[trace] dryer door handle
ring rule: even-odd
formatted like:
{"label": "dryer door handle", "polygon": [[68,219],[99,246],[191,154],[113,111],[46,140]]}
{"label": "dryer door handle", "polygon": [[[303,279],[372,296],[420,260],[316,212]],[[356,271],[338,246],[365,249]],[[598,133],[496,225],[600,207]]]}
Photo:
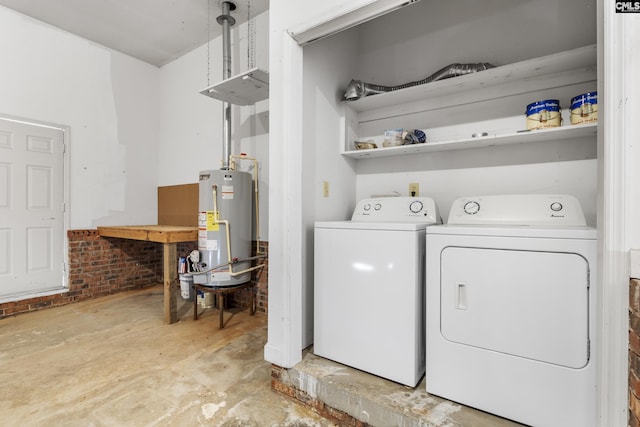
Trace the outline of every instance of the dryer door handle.
{"label": "dryer door handle", "polygon": [[467,310],[467,284],[463,283],[456,283],[456,291],[455,296],[456,294],[455,308],[459,310]]}

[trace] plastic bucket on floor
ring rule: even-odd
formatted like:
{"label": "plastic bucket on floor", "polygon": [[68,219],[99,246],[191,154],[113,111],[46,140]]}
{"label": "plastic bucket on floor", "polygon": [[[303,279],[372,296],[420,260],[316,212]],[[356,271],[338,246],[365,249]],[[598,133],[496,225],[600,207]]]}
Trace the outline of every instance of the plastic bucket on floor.
{"label": "plastic bucket on floor", "polygon": [[213,293],[208,292],[204,292],[203,298],[201,304],[202,308],[211,308],[215,307],[215,297]]}
{"label": "plastic bucket on floor", "polygon": [[183,299],[189,301],[193,301],[194,296],[193,287],[192,288],[193,282],[193,276],[189,274],[179,274],[180,287],[181,291],[181,295]]}

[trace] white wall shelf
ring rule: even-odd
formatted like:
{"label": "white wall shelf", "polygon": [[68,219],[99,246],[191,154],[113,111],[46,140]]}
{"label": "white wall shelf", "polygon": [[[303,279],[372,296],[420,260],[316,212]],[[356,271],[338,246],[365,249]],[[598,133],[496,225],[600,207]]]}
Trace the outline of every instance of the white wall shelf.
{"label": "white wall shelf", "polygon": [[267,72],[257,67],[240,74],[232,77],[202,90],[200,93],[209,97],[241,106],[252,105],[257,102],[268,98],[269,94],[269,76]]}
{"label": "white wall shelf", "polygon": [[532,144],[540,142],[559,140],[565,140],[595,137],[597,133],[597,122],[579,125],[570,125],[554,128],[542,129],[531,131],[491,135],[481,137],[460,139],[447,141],[431,142],[390,147],[349,151],[342,153],[346,157],[360,159],[407,155],[424,153],[459,150],[505,145],[522,144]]}
{"label": "white wall shelf", "polygon": [[[587,46],[542,57],[496,67],[491,69],[385,93],[368,96],[357,100],[345,102],[354,110],[360,112],[368,112],[364,120],[371,120],[377,118],[375,112],[385,108],[406,105],[416,101],[453,96],[461,96],[457,103],[470,102],[463,97],[473,90],[500,86],[501,96],[534,91],[544,87],[549,87],[584,81],[594,80],[596,69],[596,45]],[[385,110],[378,112],[383,114]],[[476,101],[474,97],[471,102]]]}
{"label": "white wall shelf", "polygon": [[550,98],[560,99],[562,107],[567,107],[571,97],[596,89],[597,79],[597,67],[596,44],[510,64],[479,72],[394,91],[343,102],[345,113],[345,136],[341,151],[344,156],[359,159],[461,149],[542,141],[581,138],[595,135],[597,126],[593,125],[570,126],[529,132],[518,132],[522,127],[491,132],[486,137],[461,139],[451,136],[445,140],[414,145],[362,150],[355,150],[352,142],[383,133],[384,129],[399,128],[409,129],[418,128],[424,130],[430,140],[429,129],[445,126],[458,126],[478,121],[500,119],[517,113],[522,114],[522,124],[527,103]]}

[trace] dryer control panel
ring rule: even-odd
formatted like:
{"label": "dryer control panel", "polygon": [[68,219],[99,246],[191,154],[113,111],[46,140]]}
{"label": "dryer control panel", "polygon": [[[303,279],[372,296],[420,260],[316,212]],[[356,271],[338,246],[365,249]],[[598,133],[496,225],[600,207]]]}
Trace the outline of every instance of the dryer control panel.
{"label": "dryer control panel", "polygon": [[489,196],[465,197],[454,200],[449,215],[448,224],[491,225],[507,225],[578,226],[586,226],[586,222],[582,208],[579,201],[575,197],[567,195],[493,195]]}
{"label": "dryer control panel", "polygon": [[359,201],[354,210],[351,220],[359,222],[405,222],[435,224],[442,222],[435,202],[432,198],[426,197],[386,197],[382,198],[370,198]]}

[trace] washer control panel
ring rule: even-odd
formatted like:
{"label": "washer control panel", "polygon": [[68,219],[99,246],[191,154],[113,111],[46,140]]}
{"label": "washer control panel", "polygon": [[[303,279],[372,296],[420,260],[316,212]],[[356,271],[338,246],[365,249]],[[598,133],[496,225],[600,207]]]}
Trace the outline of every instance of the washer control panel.
{"label": "washer control panel", "polygon": [[433,199],[426,197],[385,197],[383,198],[373,198],[360,200],[355,207],[351,220],[363,222],[400,222],[423,223],[434,224],[442,222],[436,205]]}
{"label": "washer control panel", "polygon": [[575,197],[567,195],[494,195],[490,196],[465,197],[455,200],[452,205],[447,224],[458,224],[525,225],[552,225],[575,226],[586,226],[586,221],[580,203]]}

